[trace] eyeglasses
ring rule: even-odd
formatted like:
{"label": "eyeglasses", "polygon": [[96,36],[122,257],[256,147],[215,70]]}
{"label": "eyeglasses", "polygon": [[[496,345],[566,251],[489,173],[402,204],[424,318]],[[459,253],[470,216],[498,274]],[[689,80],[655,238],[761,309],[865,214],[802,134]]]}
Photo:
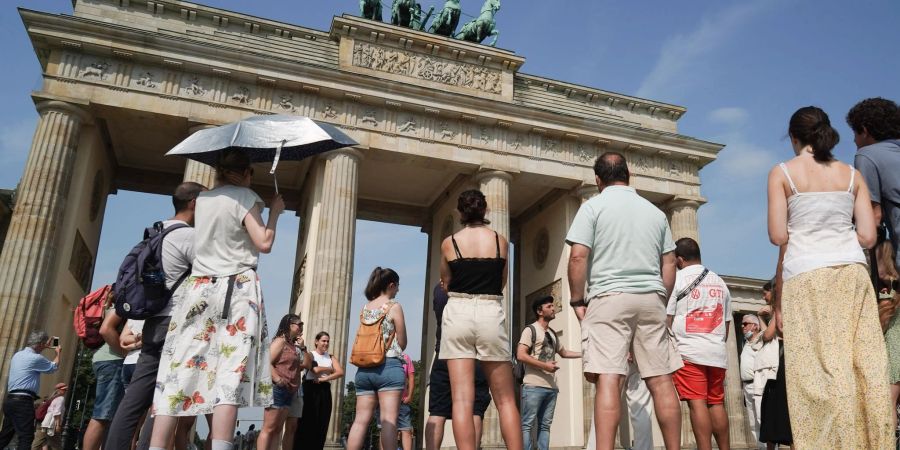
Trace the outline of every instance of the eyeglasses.
{"label": "eyeglasses", "polygon": [[293,325],[297,325],[297,326],[302,328],[304,325],[304,323],[302,322],[296,323],[298,322],[294,322],[290,324]]}
{"label": "eyeglasses", "polygon": [[743,325],[741,326],[756,325],[755,323],[751,322],[746,322],[741,324]]}

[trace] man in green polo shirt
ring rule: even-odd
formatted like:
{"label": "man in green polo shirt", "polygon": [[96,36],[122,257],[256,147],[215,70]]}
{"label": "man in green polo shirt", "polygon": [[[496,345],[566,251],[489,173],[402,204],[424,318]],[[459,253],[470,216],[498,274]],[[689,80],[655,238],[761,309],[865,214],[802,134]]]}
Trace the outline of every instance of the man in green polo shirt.
{"label": "man in green polo shirt", "polygon": [[630,174],[624,157],[620,153],[608,152],[600,156],[593,167],[600,193],[581,206],[565,239],[571,247],[568,269],[571,304],[581,322],[584,372],[587,380],[596,384],[595,419],[597,450],[613,449],[621,413],[620,389],[628,371],[628,355],[630,351],[652,396],[666,449],[680,448],[681,421],[679,401],[670,375],[683,365],[667,330],[665,306],[675,281],[675,246],[665,214],[629,186]]}

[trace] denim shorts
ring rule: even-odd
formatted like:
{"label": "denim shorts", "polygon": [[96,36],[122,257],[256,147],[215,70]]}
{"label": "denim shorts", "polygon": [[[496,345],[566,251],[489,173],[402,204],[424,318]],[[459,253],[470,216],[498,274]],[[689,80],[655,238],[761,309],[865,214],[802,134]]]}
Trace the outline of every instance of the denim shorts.
{"label": "denim shorts", "polygon": [[122,373],[122,360],[113,360],[111,361],[100,361],[93,364],[93,369],[96,379],[96,395],[93,408],[92,419],[107,421],[112,419],[116,411],[124,392],[121,371]]}
{"label": "denim shorts", "polygon": [[272,408],[283,409],[290,408],[295,396],[296,396],[296,391],[292,391],[288,388],[277,385],[274,385],[273,390],[273,403]]}
{"label": "denim shorts", "polygon": [[137,364],[123,364],[122,367],[121,377],[122,377],[123,388],[127,389],[127,388],[130,383]]}
{"label": "denim shorts", "polygon": [[355,379],[356,389],[356,396],[367,395],[374,395],[378,392],[393,391],[402,391],[405,387],[406,378],[402,366],[402,361],[397,358],[386,358],[385,363],[379,366],[370,368],[362,368],[358,369]]}

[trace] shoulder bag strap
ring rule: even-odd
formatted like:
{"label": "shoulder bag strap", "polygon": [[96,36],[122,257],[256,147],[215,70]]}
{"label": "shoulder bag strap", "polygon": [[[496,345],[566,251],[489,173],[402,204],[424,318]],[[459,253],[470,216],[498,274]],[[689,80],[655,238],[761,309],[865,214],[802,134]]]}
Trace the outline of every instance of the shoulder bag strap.
{"label": "shoulder bag strap", "polygon": [[693,283],[679,293],[676,298],[676,303],[681,300],[686,296],[702,282],[709,272],[709,268],[704,268],[703,272],[695,279]]}

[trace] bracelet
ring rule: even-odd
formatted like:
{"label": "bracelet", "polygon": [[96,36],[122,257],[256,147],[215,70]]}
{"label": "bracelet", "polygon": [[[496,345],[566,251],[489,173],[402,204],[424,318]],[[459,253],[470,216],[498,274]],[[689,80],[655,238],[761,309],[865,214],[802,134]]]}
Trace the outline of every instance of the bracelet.
{"label": "bracelet", "polygon": [[570,300],[569,305],[574,308],[581,307],[587,307],[586,303],[584,299],[581,299],[577,300]]}

